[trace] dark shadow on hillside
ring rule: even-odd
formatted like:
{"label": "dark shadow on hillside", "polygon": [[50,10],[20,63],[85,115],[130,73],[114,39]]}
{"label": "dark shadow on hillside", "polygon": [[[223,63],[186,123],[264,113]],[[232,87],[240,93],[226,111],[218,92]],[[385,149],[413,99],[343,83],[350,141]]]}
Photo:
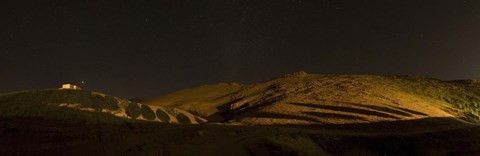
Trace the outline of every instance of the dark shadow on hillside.
{"label": "dark shadow on hillside", "polygon": [[252,118],[264,118],[281,119],[299,120],[309,121],[311,122],[320,123],[319,121],[314,118],[299,116],[283,114],[267,113],[261,112],[257,112],[245,117],[239,117],[239,119],[242,119],[247,117]]}
{"label": "dark shadow on hillside", "polygon": [[[244,103],[234,109],[231,109],[231,106],[236,103],[244,99],[237,99],[237,100],[226,103],[217,107],[218,112],[206,118],[210,121],[217,122],[226,122],[231,119],[241,115],[242,114],[249,111],[253,111],[257,110],[262,107],[272,104],[272,102],[266,102],[259,104],[251,105],[253,104],[248,103]],[[221,120],[218,119],[221,118]]]}
{"label": "dark shadow on hillside", "polygon": [[375,111],[368,110],[355,108],[344,107],[336,106],[322,105],[318,104],[300,103],[290,103],[290,104],[299,106],[303,106],[308,107],[320,109],[337,111],[344,112],[359,114],[365,115],[382,117],[387,118],[398,119],[400,118],[391,115]]}
{"label": "dark shadow on hillside", "polygon": [[224,122],[230,119],[231,117],[232,110],[230,110],[230,105],[239,101],[243,99],[236,99],[238,100],[231,101],[229,102],[216,107],[217,111],[213,114],[207,117],[204,117],[210,122]]}
{"label": "dark shadow on hillside", "polygon": [[[389,106],[394,108],[396,109],[394,109],[386,107],[376,106],[367,104],[359,103],[348,102],[338,101],[331,101],[335,103],[340,103],[357,106],[360,107],[371,109],[378,111],[404,116],[412,116],[412,114],[424,116],[428,116],[429,115],[420,112],[405,108],[393,106]],[[326,102],[326,100],[322,100],[322,102]]]}
{"label": "dark shadow on hillside", "polygon": [[362,104],[342,102],[343,103],[344,103],[355,106],[360,107],[371,109],[382,112],[394,114],[404,116],[408,116],[408,117],[412,116],[411,114],[397,110],[386,107],[376,106],[372,105]]}
{"label": "dark shadow on hillside", "polygon": [[143,117],[144,118],[148,120],[154,120],[156,117],[156,115],[154,111],[147,105],[141,105],[141,113]]}
{"label": "dark shadow on hillside", "polygon": [[157,109],[156,112],[157,117],[163,122],[168,123],[170,122],[170,116],[165,112],[160,109]]}
{"label": "dark shadow on hillside", "polygon": [[353,131],[362,132],[360,131],[369,132],[384,132],[393,133],[402,132],[400,133],[409,132],[416,132],[436,130],[447,129],[472,126],[472,124],[466,124],[465,122],[461,122],[459,118],[443,117],[431,117],[433,118],[428,118],[408,120],[387,121],[367,123],[343,124],[316,124],[306,125],[286,124],[282,124],[270,125],[276,127],[291,127],[313,129],[331,129],[340,130]]}
{"label": "dark shadow on hillside", "polygon": [[213,101],[215,101],[220,100],[220,99],[229,97],[230,99],[231,96],[236,94],[238,92],[234,91],[236,92],[232,92],[218,97],[213,99]]}
{"label": "dark shadow on hillside", "polygon": [[190,124],[191,122],[189,118],[185,115],[182,113],[178,113],[176,116],[177,119],[179,123],[184,124]]}
{"label": "dark shadow on hillside", "polygon": [[400,110],[414,114],[418,115],[427,116],[429,116],[427,114],[419,112],[405,108],[398,107],[392,106],[393,107]]}
{"label": "dark shadow on hillside", "polygon": [[195,116],[194,118],[196,122],[200,124],[205,123],[205,122],[198,117]]}
{"label": "dark shadow on hillside", "polygon": [[141,113],[141,109],[139,105],[136,103],[131,103],[133,102],[129,103],[125,110],[126,114],[130,117],[134,119],[138,119],[136,118],[140,117]]}
{"label": "dark shadow on hillside", "polygon": [[302,112],[305,114],[316,116],[320,118],[338,119],[342,119],[357,120],[364,120],[364,118],[362,117],[350,115],[341,114],[333,113],[314,112]]}

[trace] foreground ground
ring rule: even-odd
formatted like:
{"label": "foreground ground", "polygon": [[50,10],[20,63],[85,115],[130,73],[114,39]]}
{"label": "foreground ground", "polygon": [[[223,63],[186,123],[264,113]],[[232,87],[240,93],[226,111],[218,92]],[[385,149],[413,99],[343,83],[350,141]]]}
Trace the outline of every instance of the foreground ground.
{"label": "foreground ground", "polygon": [[0,119],[0,152],[4,155],[140,155],[475,155],[480,153],[480,127],[476,125],[466,124],[451,118],[431,118],[407,121],[383,122],[367,124],[293,126],[240,126],[220,124],[187,125],[165,124],[155,122],[146,122],[126,123],[118,125],[87,125],[71,124],[60,121],[38,119],[16,118],[16,119]]}

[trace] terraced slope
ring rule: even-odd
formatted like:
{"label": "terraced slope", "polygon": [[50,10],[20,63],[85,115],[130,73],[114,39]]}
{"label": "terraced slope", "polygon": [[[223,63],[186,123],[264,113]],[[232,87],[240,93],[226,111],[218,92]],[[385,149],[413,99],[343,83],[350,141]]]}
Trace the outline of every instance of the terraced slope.
{"label": "terraced slope", "polygon": [[121,123],[125,121],[150,121],[171,123],[194,124],[205,122],[206,120],[187,112],[176,108],[152,106],[133,102],[99,93],[79,90],[71,90],[51,89],[47,90],[26,91],[0,94],[0,117],[7,118],[36,118],[60,120],[69,122],[90,123]]}
{"label": "terraced slope", "polygon": [[191,113],[205,117],[209,117],[210,120],[222,120],[221,116],[216,115],[216,114],[220,108],[216,108],[222,105],[231,101],[232,97],[228,95],[236,92],[243,87],[242,85],[235,83],[220,83],[218,84],[204,85],[196,88],[190,89],[181,90],[143,102],[146,104],[154,106],[163,106],[174,107],[190,111]]}
{"label": "terraced slope", "polygon": [[[222,120],[211,120],[243,124],[258,124],[263,125],[286,124],[341,124],[368,123],[386,121],[409,120],[436,117],[449,117],[460,118],[467,121],[475,122],[479,121],[480,85],[477,81],[442,81],[428,78],[405,76],[343,75],[322,75],[308,74],[304,72],[297,72],[268,81],[244,86],[233,92],[216,93],[217,97],[212,96],[208,99],[224,99],[220,102],[205,102],[201,105],[211,108],[216,108],[216,112],[198,113],[206,118],[214,119],[215,115],[222,116]],[[187,101],[178,101],[174,104],[183,108],[195,108],[198,102],[191,99]],[[148,103],[160,106],[173,104],[157,99]],[[190,90],[197,90],[196,94],[202,91],[202,87]],[[176,97],[182,97],[174,93],[167,96]]]}

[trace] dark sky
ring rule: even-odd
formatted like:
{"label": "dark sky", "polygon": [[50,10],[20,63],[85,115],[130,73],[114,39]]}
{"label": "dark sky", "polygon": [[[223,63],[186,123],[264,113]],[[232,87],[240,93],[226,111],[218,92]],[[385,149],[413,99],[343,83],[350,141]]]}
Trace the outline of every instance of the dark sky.
{"label": "dark sky", "polygon": [[269,79],[299,70],[304,70],[310,73],[403,75],[407,74],[431,77],[448,80],[453,79],[480,79],[480,1],[476,0],[315,0],[262,0],[154,0],[150,1],[130,0],[97,1],[89,0],[49,0],[23,1],[2,1],[0,8],[0,92],[58,87],[63,83],[76,83],[87,89],[127,98],[138,96],[148,98],[184,88],[189,88],[208,83],[225,82],[250,83]]}

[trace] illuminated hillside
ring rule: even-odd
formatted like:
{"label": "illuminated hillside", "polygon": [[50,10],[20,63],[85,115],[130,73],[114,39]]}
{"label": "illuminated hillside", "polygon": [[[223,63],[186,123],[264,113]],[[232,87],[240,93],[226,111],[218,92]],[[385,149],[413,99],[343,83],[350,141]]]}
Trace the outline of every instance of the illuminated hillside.
{"label": "illuminated hillside", "polygon": [[94,123],[120,123],[126,121],[148,121],[172,123],[182,123],[186,124],[203,122],[206,120],[179,109],[168,107],[160,107],[141,104],[95,92],[90,92],[81,90],[57,89],[45,90],[26,91],[10,93],[0,94],[0,117],[15,117],[48,119],[61,120],[71,122]]}
{"label": "illuminated hillside", "polygon": [[[180,91],[147,102],[148,104],[160,106],[176,106],[203,116],[214,122],[226,121],[235,123],[254,124],[336,124],[367,123],[384,121],[408,120],[435,117],[456,117],[475,122],[479,120],[480,86],[476,81],[442,81],[428,78],[405,76],[344,75],[318,75],[299,72],[268,81],[247,85],[233,87],[225,84],[211,85]],[[197,96],[197,98],[188,98],[192,96]]]}

